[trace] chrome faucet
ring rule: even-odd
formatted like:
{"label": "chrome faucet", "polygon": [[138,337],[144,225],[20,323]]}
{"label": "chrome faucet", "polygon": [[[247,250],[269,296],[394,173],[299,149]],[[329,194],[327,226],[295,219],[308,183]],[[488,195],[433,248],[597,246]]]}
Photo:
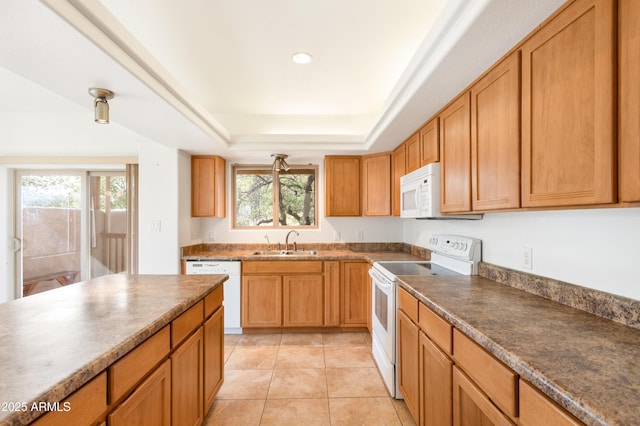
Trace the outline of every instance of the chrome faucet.
{"label": "chrome faucet", "polygon": [[271,251],[271,246],[270,241],[268,235],[265,235],[264,238],[266,238],[267,242],[267,251]]}
{"label": "chrome faucet", "polygon": [[289,249],[288,241],[291,233],[295,233],[298,237],[299,235],[299,233],[295,230],[292,229],[287,233],[285,241],[285,251],[288,251]]}

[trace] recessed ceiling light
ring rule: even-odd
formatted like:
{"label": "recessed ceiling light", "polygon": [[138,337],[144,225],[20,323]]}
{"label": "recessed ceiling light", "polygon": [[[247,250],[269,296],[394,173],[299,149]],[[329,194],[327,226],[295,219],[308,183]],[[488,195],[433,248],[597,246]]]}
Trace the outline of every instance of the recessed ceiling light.
{"label": "recessed ceiling light", "polygon": [[292,61],[297,64],[308,64],[312,62],[312,57],[309,53],[305,52],[297,52],[292,55]]}

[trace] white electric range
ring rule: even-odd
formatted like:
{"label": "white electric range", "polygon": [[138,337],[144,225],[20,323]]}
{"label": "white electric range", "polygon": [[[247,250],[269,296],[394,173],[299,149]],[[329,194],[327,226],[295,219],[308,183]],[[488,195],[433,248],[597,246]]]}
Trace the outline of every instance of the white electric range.
{"label": "white electric range", "polygon": [[398,384],[396,372],[397,354],[397,344],[396,340],[397,330],[397,276],[410,275],[430,276],[435,275],[477,275],[478,264],[481,259],[481,240],[465,236],[438,234],[430,238],[428,247],[432,252],[430,261],[390,261],[376,262],[369,271],[372,281],[372,350],[374,358],[387,388],[392,396],[398,399],[402,399]]}

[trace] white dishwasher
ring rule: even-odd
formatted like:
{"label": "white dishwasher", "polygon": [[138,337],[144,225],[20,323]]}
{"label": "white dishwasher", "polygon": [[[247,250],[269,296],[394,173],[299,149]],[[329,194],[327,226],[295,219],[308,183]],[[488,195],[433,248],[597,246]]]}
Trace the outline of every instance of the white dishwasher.
{"label": "white dishwasher", "polygon": [[241,261],[190,260],[186,260],[186,274],[225,274],[229,276],[228,280],[224,282],[224,298],[223,302],[224,308],[224,324],[225,334],[242,334],[241,321],[241,299],[240,295]]}

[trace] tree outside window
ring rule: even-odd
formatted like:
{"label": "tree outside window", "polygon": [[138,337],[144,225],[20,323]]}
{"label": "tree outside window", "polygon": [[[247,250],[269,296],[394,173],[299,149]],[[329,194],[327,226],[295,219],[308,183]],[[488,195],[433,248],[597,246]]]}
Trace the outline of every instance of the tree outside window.
{"label": "tree outside window", "polygon": [[235,209],[234,228],[282,228],[317,227],[316,196],[316,184],[317,166],[293,166],[288,172],[272,172],[269,166],[234,166],[234,205]]}

